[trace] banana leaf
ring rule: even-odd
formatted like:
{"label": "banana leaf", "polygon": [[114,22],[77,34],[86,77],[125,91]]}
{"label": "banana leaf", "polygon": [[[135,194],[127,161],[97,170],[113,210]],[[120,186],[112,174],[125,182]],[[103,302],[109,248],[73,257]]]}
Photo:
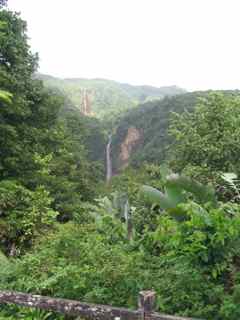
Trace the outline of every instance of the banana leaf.
{"label": "banana leaf", "polygon": [[2,90],[0,90],[0,101],[3,101],[7,103],[11,103],[12,102],[11,97],[12,99],[12,94],[6,91]]}
{"label": "banana leaf", "polygon": [[144,185],[144,186],[141,187],[140,192],[144,200],[150,204],[158,204],[163,209],[167,209],[175,207],[175,201],[170,198],[169,197],[169,196],[164,194],[160,191],[152,187]]}

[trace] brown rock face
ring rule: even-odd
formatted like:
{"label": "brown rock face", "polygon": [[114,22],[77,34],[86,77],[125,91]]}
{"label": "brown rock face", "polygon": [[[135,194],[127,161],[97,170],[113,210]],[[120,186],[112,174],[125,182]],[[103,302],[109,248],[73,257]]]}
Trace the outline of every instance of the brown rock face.
{"label": "brown rock face", "polygon": [[127,167],[129,162],[129,159],[133,150],[140,144],[142,136],[143,135],[141,130],[139,130],[134,127],[129,127],[128,130],[127,134],[125,138],[125,139],[121,145],[120,150],[119,159],[120,165],[120,169],[123,169]]}
{"label": "brown rock face", "polygon": [[94,92],[90,90],[84,89],[82,89],[81,92],[82,101],[81,104],[81,111],[84,115],[88,116],[92,116],[95,114],[92,111],[92,100],[94,96]]}

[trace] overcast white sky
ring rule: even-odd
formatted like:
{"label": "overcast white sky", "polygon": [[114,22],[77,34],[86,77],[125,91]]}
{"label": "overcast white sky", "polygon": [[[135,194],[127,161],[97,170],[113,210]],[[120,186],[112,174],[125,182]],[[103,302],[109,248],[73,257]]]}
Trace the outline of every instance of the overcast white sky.
{"label": "overcast white sky", "polygon": [[177,85],[189,90],[202,89],[240,89],[240,0],[66,0],[9,0],[9,8],[22,12],[22,16],[28,23],[28,32],[33,51],[40,52],[40,72],[62,77],[101,77],[134,84],[146,84],[158,86],[169,85]]}

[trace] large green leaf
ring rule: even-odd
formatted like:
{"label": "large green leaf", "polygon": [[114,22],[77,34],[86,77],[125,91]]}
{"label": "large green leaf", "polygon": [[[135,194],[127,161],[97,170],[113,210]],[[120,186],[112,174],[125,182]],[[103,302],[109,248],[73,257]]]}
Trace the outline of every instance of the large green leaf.
{"label": "large green leaf", "polygon": [[198,202],[203,203],[209,202],[216,203],[216,199],[215,192],[213,187],[209,185],[204,185],[185,176],[181,176],[177,174],[173,174],[168,177],[167,186],[169,188],[177,188],[180,190],[184,190],[194,195]]}
{"label": "large green leaf", "polygon": [[166,193],[173,203],[175,203],[175,207],[176,206],[180,203],[185,202],[185,198],[183,194],[183,192],[184,188],[176,183],[174,182],[177,181],[179,179],[179,175],[172,173],[166,177],[166,181],[165,186]]}
{"label": "large green leaf", "polygon": [[198,182],[194,181],[187,177],[172,173],[166,177],[165,189],[165,193],[162,192],[152,187],[148,186],[142,186],[141,190],[141,194],[146,202],[153,204],[158,204],[163,209],[168,211],[168,213],[178,220],[184,220],[186,217],[186,212],[180,207],[178,205],[186,202],[187,198],[184,190],[194,195],[198,203],[203,203],[210,202],[214,205],[216,204],[216,200],[215,193],[214,189],[210,186],[205,186]]}
{"label": "large green leaf", "polygon": [[160,205],[162,209],[167,209],[172,208],[176,205],[174,201],[166,195],[164,194],[160,191],[152,187],[144,185],[141,189],[140,192],[143,197],[145,201],[151,204],[156,204]]}
{"label": "large green leaf", "polygon": [[3,102],[11,103],[12,101],[12,94],[4,90],[0,90],[0,100],[5,101]]}

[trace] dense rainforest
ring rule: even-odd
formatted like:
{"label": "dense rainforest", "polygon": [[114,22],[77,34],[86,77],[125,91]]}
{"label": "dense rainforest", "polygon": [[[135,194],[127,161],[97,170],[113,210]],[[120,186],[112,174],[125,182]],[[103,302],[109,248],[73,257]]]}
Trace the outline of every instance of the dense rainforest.
{"label": "dense rainforest", "polygon": [[89,104],[89,109],[87,113],[91,114],[101,119],[104,118],[108,118],[112,119],[119,115],[123,112],[141,103],[143,103],[149,100],[161,99],[167,96],[171,96],[185,92],[185,90],[176,86],[162,87],[158,88],[150,86],[134,86],[132,85],[119,83],[115,81],[103,79],[62,79],[38,73],[35,77],[42,80],[47,87],[53,88],[57,88],[63,92],[78,109],[82,110],[84,99],[86,97]]}
{"label": "dense rainforest", "polygon": [[[238,177],[240,173],[240,95],[238,91],[200,92],[186,93],[176,87],[163,89],[114,84],[119,89],[110,94],[107,81],[93,80],[93,84],[107,91],[103,105],[101,99],[97,100],[94,111],[100,115],[84,113],[75,100],[76,96],[69,93],[61,86],[72,87],[75,80],[58,80],[62,85],[51,84],[37,73],[38,56],[32,53],[27,40],[27,26],[18,13],[7,10],[6,1],[0,1],[0,290],[12,290],[131,308],[136,308],[138,291],[152,288],[157,292],[156,311],[174,315],[188,316],[210,320],[239,320],[240,313],[240,190]],[[62,315],[1,304],[0,319],[63,319]],[[107,144],[109,148],[114,171],[110,181],[105,182],[105,161]],[[84,91],[91,81],[77,79],[75,87]],[[116,98],[121,92],[126,108]],[[109,116],[103,119],[101,114],[107,107]],[[87,108],[90,102],[86,98],[84,103]]]}
{"label": "dense rainforest", "polygon": [[[135,167],[140,165],[145,162],[159,164],[166,160],[169,155],[169,150],[173,141],[173,138],[169,131],[169,126],[174,114],[180,114],[186,111],[190,112],[193,111],[196,105],[201,98],[206,98],[212,91],[198,91],[200,92],[195,92],[180,94],[173,96],[167,96],[160,100],[150,101],[139,105],[138,108],[132,108],[119,117],[112,143],[113,155],[113,163],[114,171],[117,172],[129,164]],[[233,91],[218,91],[226,96],[231,95],[236,96],[240,94],[238,90]]]}

